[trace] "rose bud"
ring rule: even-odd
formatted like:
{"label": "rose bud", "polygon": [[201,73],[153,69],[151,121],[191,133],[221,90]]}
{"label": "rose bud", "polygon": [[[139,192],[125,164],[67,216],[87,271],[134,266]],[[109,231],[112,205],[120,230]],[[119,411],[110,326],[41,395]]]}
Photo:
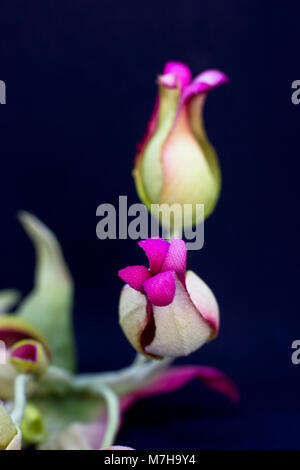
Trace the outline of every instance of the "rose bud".
{"label": "rose bud", "polygon": [[37,341],[31,340],[23,340],[14,344],[10,352],[10,361],[14,366],[20,373],[31,373],[37,375],[42,375],[46,372],[49,363],[49,359],[42,344]]}
{"label": "rose bud", "polygon": [[131,266],[119,271],[119,277],[128,284],[122,289],[119,306],[119,312],[120,324],[128,340],[137,351],[152,357],[176,357],[188,355],[216,336],[219,325],[219,311],[217,302],[211,290],[198,276],[191,271],[186,272],[186,247],[184,241],[180,239],[173,239],[171,243],[160,238],[151,238],[138,243],[145,251],[149,261],[149,269],[143,266]]}
{"label": "rose bud", "polygon": [[10,416],[6,411],[3,405],[0,404],[0,450],[19,450],[21,447],[21,434],[17,427]]}
{"label": "rose bud", "polygon": [[[218,86],[228,81],[227,76],[218,70],[208,70],[200,74],[192,82],[190,69],[185,64],[174,62],[168,62],[165,67],[163,74],[158,77],[159,94],[145,137],[139,146],[135,162],[134,175],[137,191],[142,202],[151,210],[151,204],[180,204],[182,213],[189,211],[184,221],[185,225],[193,225],[202,221],[199,217],[203,217],[201,213],[196,212],[196,204],[203,204],[205,218],[213,211],[219,196],[221,180],[218,158],[206,135],[203,125],[203,106],[208,92]],[[152,214],[157,215],[158,208],[152,207]],[[182,207],[189,203],[192,207]],[[160,214],[164,214],[162,206]]]}

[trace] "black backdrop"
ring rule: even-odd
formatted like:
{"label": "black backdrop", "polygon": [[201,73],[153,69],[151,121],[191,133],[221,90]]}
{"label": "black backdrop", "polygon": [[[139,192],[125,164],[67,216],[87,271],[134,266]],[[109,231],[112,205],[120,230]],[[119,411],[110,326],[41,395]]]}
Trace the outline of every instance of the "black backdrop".
{"label": "black backdrop", "polygon": [[195,383],[172,395],[155,397],[139,403],[129,412],[118,442],[140,448],[299,448],[299,369],[291,363],[291,342],[300,337],[299,303],[298,194],[299,174],[298,135],[300,108],[291,103],[291,82],[300,78],[298,54],[300,8],[293,2],[222,0],[149,1],[67,0],[41,2],[2,0],[0,8],[0,78],[7,84],[7,105],[0,108],[1,199],[0,287],[19,287],[25,294],[32,286],[33,250],[14,217],[20,208],[32,211],[51,227],[59,237],[76,283],[75,323],[81,371],[109,370],[127,365],[134,355],[117,324],[118,295],[122,284],[116,275],[117,269],[145,259],[134,241],[99,241],[96,237],[96,207],[103,202],[117,204],[118,195],[128,195],[129,203],[137,202],[131,172],[136,143],[143,135],[156,93],[155,78],[166,60],[180,60],[189,64],[195,75],[206,68],[218,67],[231,77],[231,85],[214,91],[207,101],[205,119],[208,135],[218,151],[223,173],[222,195],[216,211],[205,225],[205,249],[189,255],[189,266],[205,279],[215,292],[221,307],[222,326],[219,338],[182,362],[213,365],[227,372],[239,385],[243,397],[239,408],[232,407],[225,399]]}

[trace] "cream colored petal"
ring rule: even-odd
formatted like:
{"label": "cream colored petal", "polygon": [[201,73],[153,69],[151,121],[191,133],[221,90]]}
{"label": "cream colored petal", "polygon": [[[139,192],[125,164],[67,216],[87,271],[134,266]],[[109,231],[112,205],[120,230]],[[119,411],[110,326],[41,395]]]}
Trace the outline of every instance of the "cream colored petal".
{"label": "cream colored petal", "polygon": [[213,331],[213,337],[217,334],[219,327],[219,309],[217,301],[212,291],[203,280],[199,277],[192,271],[188,271],[186,274],[186,287],[189,294],[193,303],[197,309],[206,320],[208,322],[212,325]]}
{"label": "cream colored petal", "polygon": [[10,443],[6,448],[5,450],[21,450],[22,446],[22,436],[21,432],[19,428],[17,428],[17,433],[15,437],[14,437]]}
{"label": "cream colored petal", "polygon": [[147,323],[147,314],[146,309],[147,303],[145,295],[144,295],[137,291],[127,285],[122,289],[119,304],[119,323],[124,333],[128,340],[137,351],[143,353],[140,343],[140,337]]}
{"label": "cream colored petal", "polygon": [[178,279],[176,279],[176,292],[175,297],[172,303],[165,307],[153,307],[156,330],[154,339],[150,345],[145,348],[147,353],[160,356],[169,357],[178,357],[188,355],[199,348],[208,341],[212,331],[210,326],[199,313],[193,304],[186,290]]}
{"label": "cream colored petal", "polygon": [[[177,203],[182,205],[187,204],[204,204],[205,216],[209,215],[216,203],[220,192],[220,172],[215,152],[206,139],[200,140],[194,135],[190,126],[190,122],[187,108],[184,106],[167,141],[164,146],[163,155],[163,185],[160,200],[161,204],[165,203],[170,204]],[[202,221],[194,218],[193,223]],[[184,211],[188,212],[190,208],[186,207]],[[192,211],[195,218],[195,206]]]}

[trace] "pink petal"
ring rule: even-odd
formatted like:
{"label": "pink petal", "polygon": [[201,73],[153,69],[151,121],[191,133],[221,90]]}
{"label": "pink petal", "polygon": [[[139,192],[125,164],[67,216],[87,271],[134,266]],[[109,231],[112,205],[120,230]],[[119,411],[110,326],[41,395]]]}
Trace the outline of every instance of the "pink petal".
{"label": "pink petal", "polygon": [[174,272],[170,271],[163,272],[156,275],[150,279],[146,280],[144,284],[144,289],[148,298],[153,305],[162,307],[169,305],[173,301],[175,294],[176,286],[175,281]]}
{"label": "pink petal", "polygon": [[[184,64],[180,62],[169,62],[165,65],[162,77],[166,75],[173,75],[176,79],[179,84],[182,91],[191,81],[192,76],[189,67]],[[170,87],[173,88],[173,86]]]}
{"label": "pink petal", "polygon": [[16,348],[12,351],[11,356],[12,358],[16,358],[27,361],[32,362],[37,362],[38,353],[38,349],[36,345],[34,344],[25,344]]}
{"label": "pink petal", "polygon": [[162,267],[160,271],[175,271],[180,281],[185,285],[185,277],[186,265],[187,253],[186,246],[184,241],[180,239],[172,239],[171,243]]}
{"label": "pink petal", "polygon": [[148,238],[150,239],[143,240],[138,243],[140,247],[142,247],[148,257],[150,268],[151,273],[155,275],[155,274],[159,273],[164,261],[168,251],[170,244],[166,240],[159,238]]}
{"label": "pink petal", "polygon": [[151,277],[151,273],[149,271],[146,267],[137,265],[138,266],[130,266],[120,270],[118,273],[119,277],[132,288],[139,291],[143,293],[144,292],[143,287],[144,282]]}
{"label": "pink petal", "polygon": [[166,393],[177,390],[196,378],[200,379],[207,387],[224,395],[234,403],[238,403],[240,399],[240,394],[235,384],[227,375],[215,368],[207,366],[182,366],[172,367],[158,374],[151,382],[129,394],[121,398],[121,406],[123,411],[129,408],[135,401],[151,396]]}
{"label": "pink petal", "polygon": [[196,77],[190,85],[185,88],[182,98],[182,102],[189,100],[192,96],[201,93],[210,91],[224,83],[228,83],[229,79],[225,74],[220,71],[216,70],[207,70]]}

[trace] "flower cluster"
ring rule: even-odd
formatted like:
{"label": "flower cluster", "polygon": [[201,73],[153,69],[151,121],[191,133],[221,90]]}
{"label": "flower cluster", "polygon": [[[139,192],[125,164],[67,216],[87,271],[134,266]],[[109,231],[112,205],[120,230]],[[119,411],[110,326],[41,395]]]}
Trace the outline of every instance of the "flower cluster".
{"label": "flower cluster", "polygon": [[[33,242],[37,256],[34,289],[24,300],[16,290],[0,291],[0,340],[7,350],[7,363],[0,366],[0,450],[17,450],[29,445],[39,449],[73,449],[130,450],[129,447],[113,446],[125,411],[138,400],[153,395],[175,391],[196,377],[209,388],[222,394],[235,403],[239,401],[239,393],[234,383],[223,373],[212,367],[196,365],[170,366],[174,358],[188,355],[217,336],[219,325],[219,308],[213,292],[195,273],[186,270],[187,252],[184,241],[173,236],[170,240],[152,238],[138,242],[148,258],[149,267],[137,265],[119,270],[119,277],[126,283],[121,292],[119,307],[120,324],[128,340],[138,353],[132,364],[124,369],[108,373],[76,374],[76,351],[72,320],[74,293],[73,281],[58,241],[53,233],[39,220],[29,213],[21,213],[20,218],[23,227]],[[139,195],[150,211],[152,203],[205,204],[205,217],[212,212],[218,198],[220,187],[220,173],[216,155],[205,134],[201,116],[203,104],[208,91],[227,81],[227,76],[216,70],[206,71],[192,81],[190,71],[183,63],[167,63],[162,75],[158,78],[159,96],[145,137],[139,148],[134,174]],[[201,222],[192,208],[191,223]],[[14,307],[14,315],[9,314]]]}

